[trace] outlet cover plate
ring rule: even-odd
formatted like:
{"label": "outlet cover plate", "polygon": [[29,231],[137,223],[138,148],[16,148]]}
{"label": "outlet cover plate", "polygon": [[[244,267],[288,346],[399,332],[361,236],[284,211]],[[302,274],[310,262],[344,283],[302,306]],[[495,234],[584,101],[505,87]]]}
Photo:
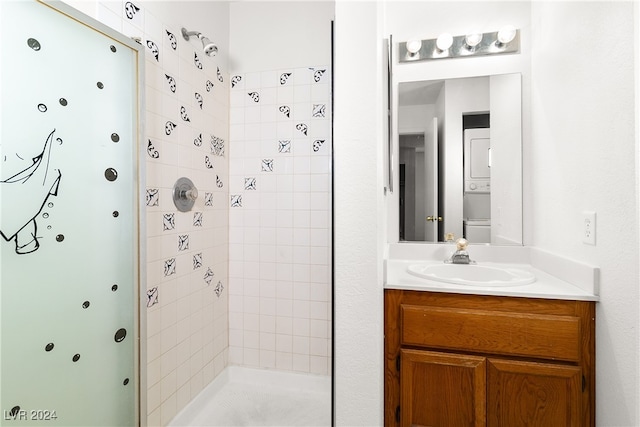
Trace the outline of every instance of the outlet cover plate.
{"label": "outlet cover plate", "polygon": [[583,243],[591,245],[596,245],[596,213],[592,211],[585,211],[582,213],[583,223],[582,229],[583,231]]}

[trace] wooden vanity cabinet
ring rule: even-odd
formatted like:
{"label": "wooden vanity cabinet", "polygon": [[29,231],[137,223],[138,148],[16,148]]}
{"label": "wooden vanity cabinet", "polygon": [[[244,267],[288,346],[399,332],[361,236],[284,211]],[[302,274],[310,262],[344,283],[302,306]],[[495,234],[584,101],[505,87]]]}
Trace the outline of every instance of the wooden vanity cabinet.
{"label": "wooden vanity cabinet", "polygon": [[460,427],[464,426],[517,427],[595,426],[595,302],[456,294],[400,290],[385,290],[385,426],[403,426]]}

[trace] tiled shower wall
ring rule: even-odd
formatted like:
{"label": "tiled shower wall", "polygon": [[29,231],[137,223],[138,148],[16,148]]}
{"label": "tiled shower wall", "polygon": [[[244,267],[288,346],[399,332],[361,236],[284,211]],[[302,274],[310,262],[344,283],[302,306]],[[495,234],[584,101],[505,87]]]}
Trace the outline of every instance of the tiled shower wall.
{"label": "tiled shower wall", "polygon": [[[205,56],[197,39],[186,42],[180,34],[181,26],[188,23],[164,23],[144,8],[144,3],[118,1],[96,3],[96,19],[131,37],[137,37],[145,47],[145,129],[143,142],[145,146],[146,184],[147,265],[147,296],[143,295],[147,308],[146,356],[147,370],[146,399],[147,423],[151,426],[164,425],[227,366],[228,338],[228,284],[227,275],[228,253],[228,151],[229,81],[222,60]],[[198,198],[190,212],[179,212],[172,201],[173,184],[182,176],[190,178],[198,190]]]}
{"label": "tiled shower wall", "polygon": [[230,193],[229,276],[229,364],[327,375],[330,370],[330,325],[331,321],[330,254],[330,158],[331,148],[330,100],[330,69],[326,66],[252,72],[231,76],[230,101],[230,166],[229,189]]}

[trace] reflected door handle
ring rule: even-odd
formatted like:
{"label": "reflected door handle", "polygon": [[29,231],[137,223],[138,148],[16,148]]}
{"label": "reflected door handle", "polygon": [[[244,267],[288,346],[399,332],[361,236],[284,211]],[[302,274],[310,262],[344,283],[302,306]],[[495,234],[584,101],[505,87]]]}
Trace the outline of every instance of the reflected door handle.
{"label": "reflected door handle", "polygon": [[425,219],[429,222],[433,222],[435,221],[442,222],[443,218],[439,216],[438,217],[434,216],[429,216]]}

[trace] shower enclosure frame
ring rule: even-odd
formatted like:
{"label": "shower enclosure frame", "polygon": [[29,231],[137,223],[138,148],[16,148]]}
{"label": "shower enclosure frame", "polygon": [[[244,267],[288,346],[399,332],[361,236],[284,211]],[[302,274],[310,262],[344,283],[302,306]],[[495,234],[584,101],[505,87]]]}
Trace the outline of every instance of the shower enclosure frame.
{"label": "shower enclosure frame", "polygon": [[146,370],[146,304],[142,297],[146,292],[146,229],[143,222],[146,205],[142,196],[145,192],[145,182],[146,170],[144,161],[145,157],[144,140],[144,113],[145,109],[144,80],[145,50],[143,45],[97,20],[58,0],[37,0],[37,2],[54,10],[130,48],[136,54],[135,75],[136,93],[134,97],[137,105],[133,109],[135,115],[134,119],[136,124],[135,153],[135,167],[137,171],[136,181],[137,185],[132,190],[132,204],[135,208],[134,231],[134,237],[137,249],[137,261],[134,266],[138,285],[133,287],[137,292],[133,295],[134,317],[134,380],[136,401],[134,412],[136,425],[143,427],[147,425],[146,420]]}

